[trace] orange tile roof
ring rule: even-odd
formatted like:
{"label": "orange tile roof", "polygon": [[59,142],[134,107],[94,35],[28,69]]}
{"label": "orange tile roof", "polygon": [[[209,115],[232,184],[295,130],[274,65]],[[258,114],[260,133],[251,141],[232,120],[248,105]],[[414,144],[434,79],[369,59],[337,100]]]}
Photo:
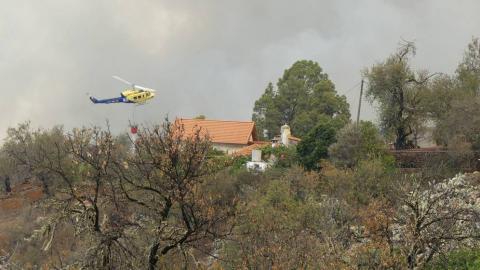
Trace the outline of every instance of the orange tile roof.
{"label": "orange tile roof", "polygon": [[251,155],[252,151],[256,149],[258,149],[271,144],[271,142],[267,141],[255,141],[254,143],[248,146],[244,147],[237,151],[232,154],[235,156],[247,156]]}
{"label": "orange tile roof", "polygon": [[236,144],[242,144],[247,145],[255,140],[256,140],[256,132],[255,123],[251,121],[227,121],[219,120],[197,119],[193,119],[177,118],[174,124],[183,124],[186,136],[192,135],[196,130],[200,129],[208,134],[209,138],[213,143]]}

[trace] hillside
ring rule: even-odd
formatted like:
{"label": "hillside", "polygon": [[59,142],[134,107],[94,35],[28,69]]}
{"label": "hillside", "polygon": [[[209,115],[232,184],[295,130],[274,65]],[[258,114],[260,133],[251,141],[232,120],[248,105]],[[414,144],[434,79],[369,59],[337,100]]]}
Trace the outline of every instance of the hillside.
{"label": "hillside", "polygon": [[23,182],[12,187],[12,192],[8,194],[2,194],[0,197],[0,256],[6,256],[13,255],[7,252],[8,251],[16,250],[16,245],[23,241],[24,236],[29,234],[38,215],[34,204],[44,197],[41,186],[37,183]]}

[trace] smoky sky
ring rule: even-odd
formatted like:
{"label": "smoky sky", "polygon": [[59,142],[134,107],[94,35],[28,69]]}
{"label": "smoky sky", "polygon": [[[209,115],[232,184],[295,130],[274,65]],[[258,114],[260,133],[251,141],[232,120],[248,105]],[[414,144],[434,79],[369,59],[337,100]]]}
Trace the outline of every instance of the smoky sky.
{"label": "smoky sky", "polygon": [[[48,127],[61,124],[69,128],[80,126],[104,125],[107,119],[114,131],[126,130],[130,120],[140,123],[157,123],[166,117],[191,117],[202,114],[211,119],[250,120],[254,102],[263,92],[268,82],[276,83],[282,72],[298,60],[305,59],[317,61],[334,83],[338,92],[346,95],[354,118],[358,105],[361,70],[384,59],[396,49],[401,39],[416,41],[417,54],[413,62],[415,67],[433,72],[454,73],[466,47],[473,37],[480,35],[480,2],[476,0],[454,1],[428,0],[302,1],[257,0],[233,1],[158,1],[140,0],[130,1],[56,0],[28,1],[20,0],[12,1],[0,0],[0,75],[1,99],[0,138],[4,138],[6,128],[28,120],[35,126]],[[92,105],[86,96],[87,92],[99,98],[115,97],[125,88],[123,84],[112,79],[111,75],[117,75],[141,85],[157,89],[157,97],[148,105],[136,107],[130,104]],[[361,119],[375,120],[375,109],[364,100]]]}

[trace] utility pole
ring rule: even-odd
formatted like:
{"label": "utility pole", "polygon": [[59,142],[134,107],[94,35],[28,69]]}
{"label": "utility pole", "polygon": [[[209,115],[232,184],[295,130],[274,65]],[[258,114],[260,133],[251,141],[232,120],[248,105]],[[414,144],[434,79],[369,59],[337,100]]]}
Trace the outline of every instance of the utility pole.
{"label": "utility pole", "polygon": [[359,123],[360,115],[361,105],[363,93],[364,80],[362,78],[361,83],[360,95],[359,102],[357,116],[357,120],[356,122],[358,126]]}

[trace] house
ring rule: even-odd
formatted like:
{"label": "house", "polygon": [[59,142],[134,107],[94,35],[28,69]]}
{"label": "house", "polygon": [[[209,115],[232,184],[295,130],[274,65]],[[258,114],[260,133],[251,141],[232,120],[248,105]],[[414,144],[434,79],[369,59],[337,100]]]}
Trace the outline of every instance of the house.
{"label": "house", "polygon": [[199,119],[178,118],[175,122],[176,125],[183,125],[184,131],[187,136],[191,135],[200,129],[203,132],[208,136],[213,145],[214,149],[220,150],[225,152],[228,154],[232,154],[248,146],[256,144],[257,138],[256,129],[254,121],[229,121],[221,120]]}
{"label": "house", "polygon": [[177,118],[174,125],[182,125],[186,136],[190,136],[200,129],[203,132],[208,136],[213,145],[214,149],[223,151],[229,154],[233,154],[237,156],[248,156],[252,154],[252,150],[258,149],[268,145],[275,147],[280,145],[289,146],[298,144],[300,139],[291,135],[290,127],[287,125],[281,126],[281,134],[276,136],[270,141],[257,141],[256,127],[254,121],[235,121],[221,120],[199,119]]}

